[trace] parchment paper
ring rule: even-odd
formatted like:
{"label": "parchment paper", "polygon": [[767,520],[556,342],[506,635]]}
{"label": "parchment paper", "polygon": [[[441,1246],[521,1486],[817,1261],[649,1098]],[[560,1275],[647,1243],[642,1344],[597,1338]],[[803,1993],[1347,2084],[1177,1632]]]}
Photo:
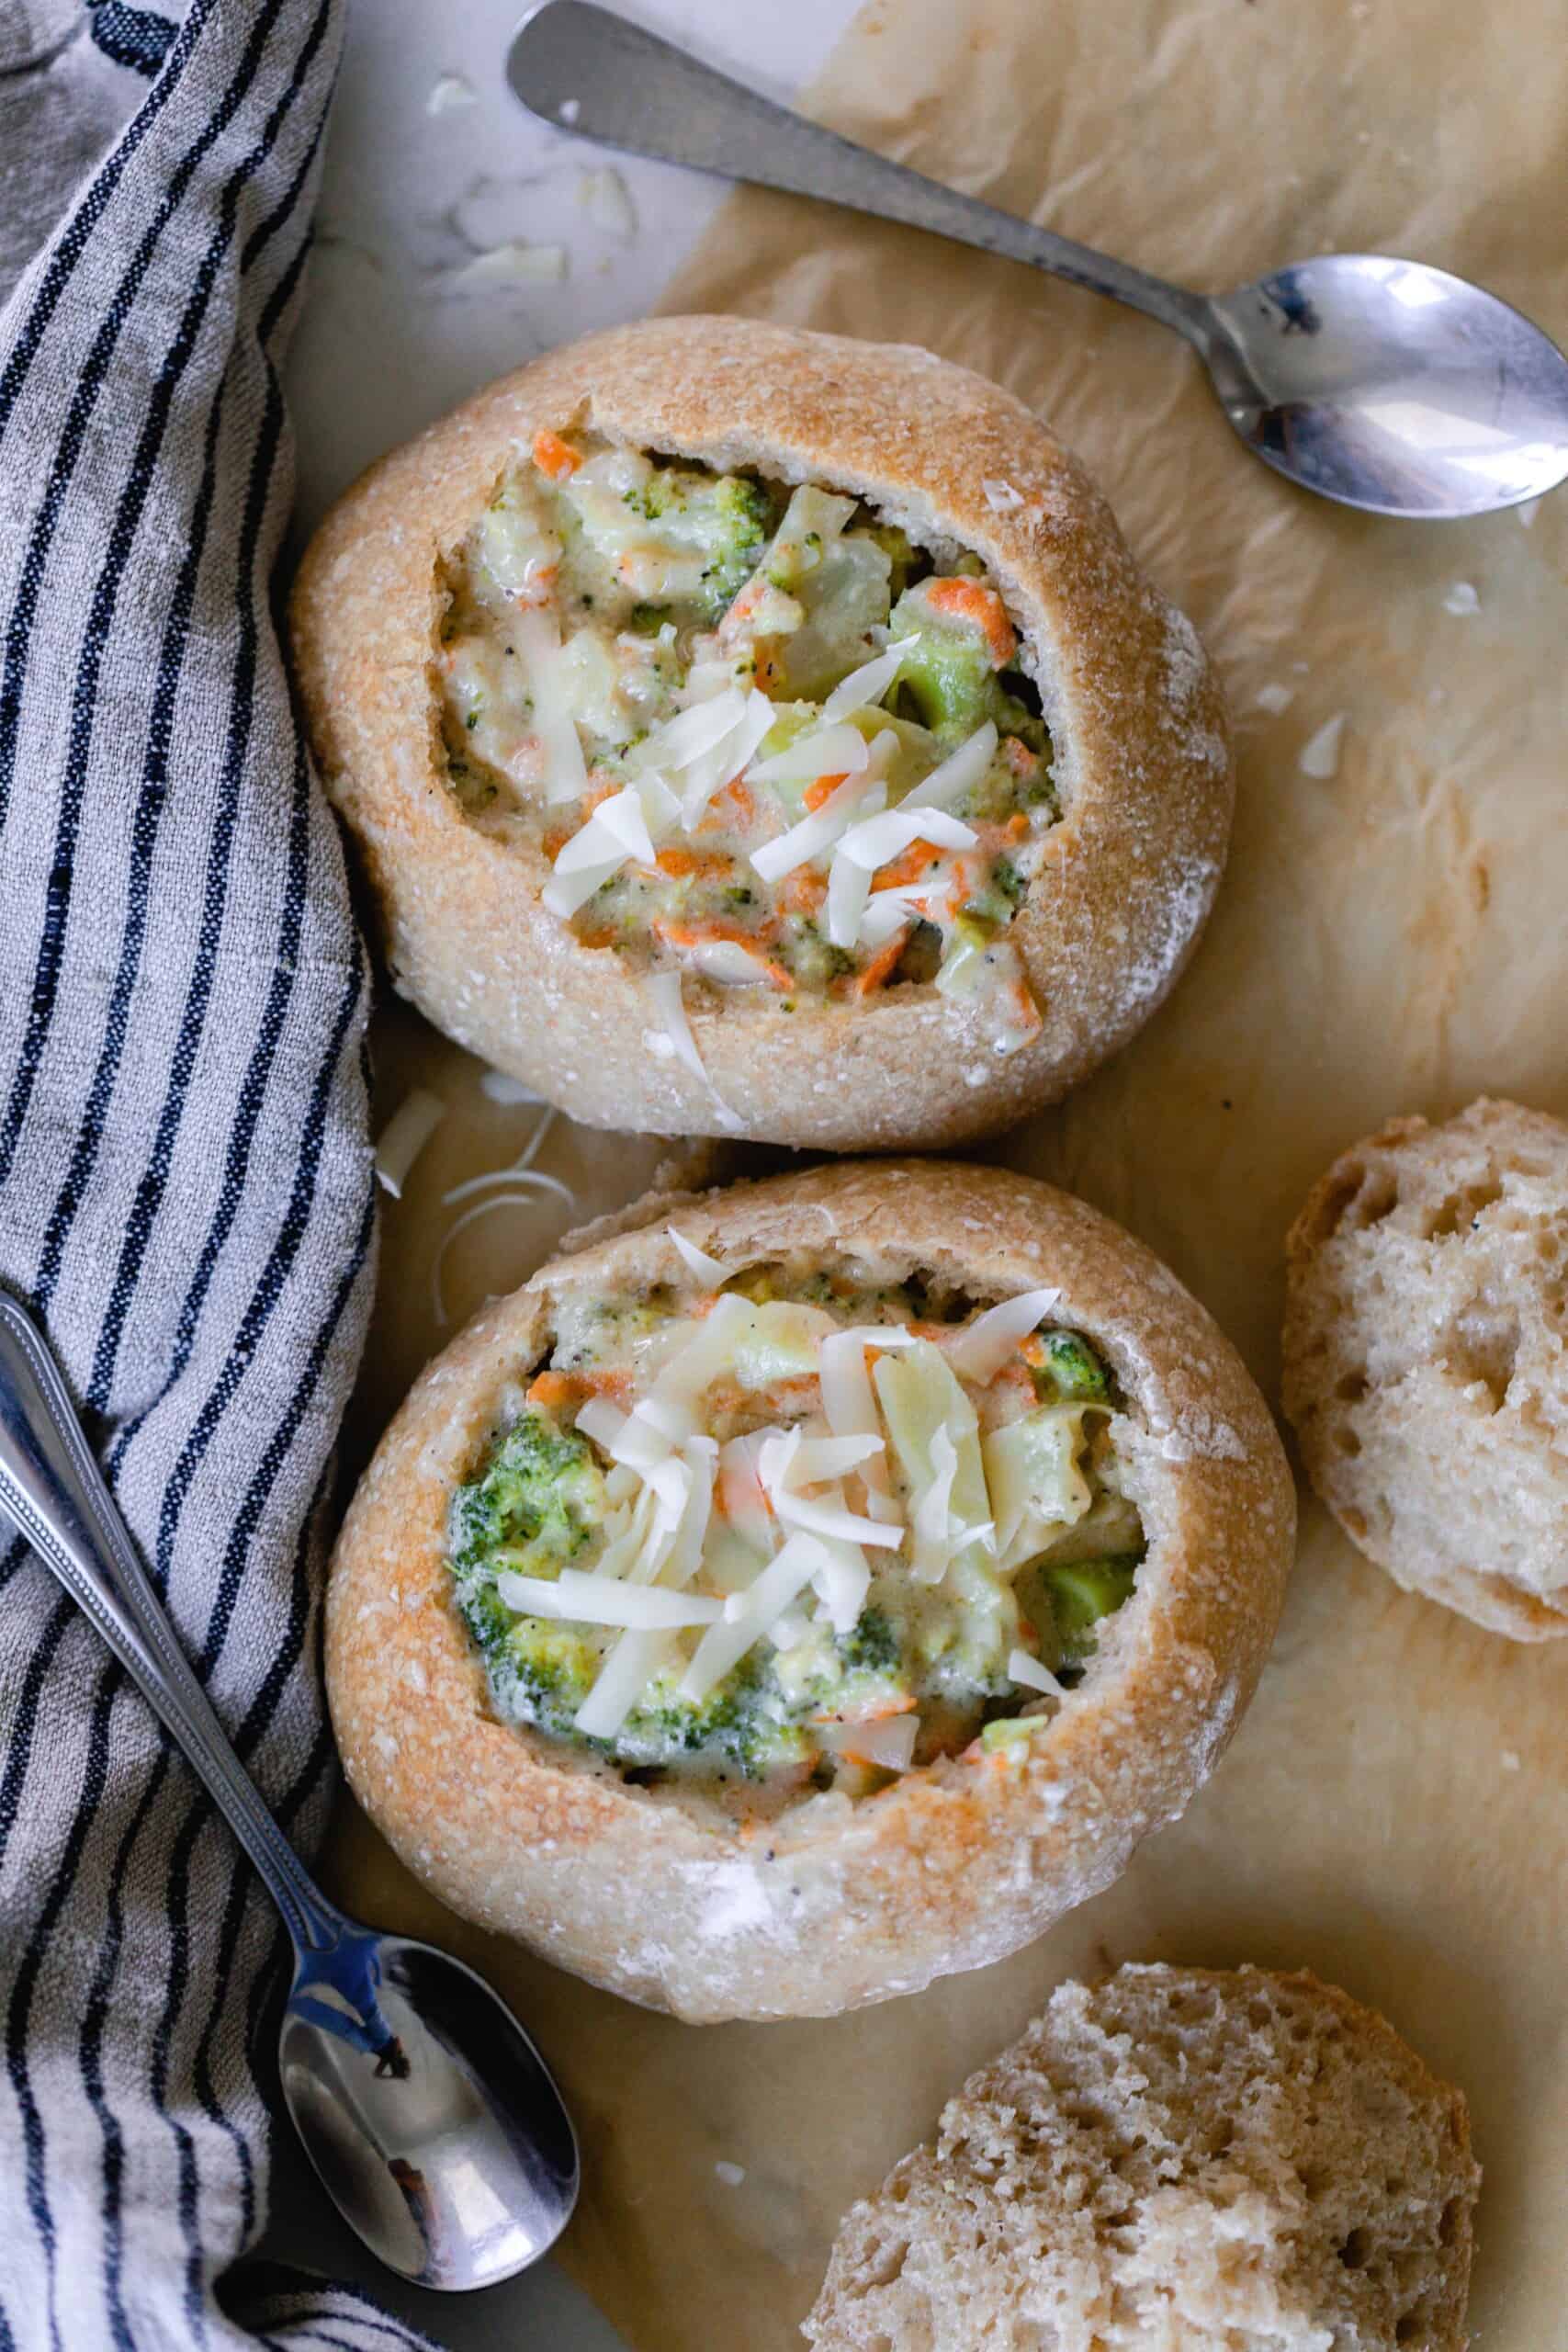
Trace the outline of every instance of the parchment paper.
{"label": "parchment paper", "polygon": [[[1568,837],[1562,791],[1568,722],[1568,500],[1461,526],[1416,527],[1351,515],[1292,492],[1240,451],[1182,348],[1151,325],[1016,267],[818,207],[748,194],[729,207],[669,305],[737,310],[932,347],[1000,379],[1043,410],[1100,476],[1144,562],[1195,617],[1221,662],[1240,729],[1240,800],[1231,865],[1207,941],[1171,1003],[1111,1069],[998,1148],[1004,1159],[1072,1186],[1144,1236],[1206,1300],[1275,1393],[1283,1227],[1327,1159],[1390,1112],[1447,1113],[1485,1089],[1568,1114]],[[336,1884],[359,1909],[450,1939],[510,1990],[546,2046],[585,2130],[586,2192],[565,2256],[639,2352],[784,2352],[814,2293],[840,2211],[931,2127],[942,2099],[1070,1973],[1134,1957],[1310,1966],[1378,2006],[1471,2098],[1485,2177],[1472,2321],[1478,2352],[1561,2352],[1568,2343],[1568,2048],[1561,1992],[1568,1950],[1568,1644],[1519,1648],[1394,1589],[1309,1507],[1285,1626],[1254,1708],[1212,1786],[1106,1895],[1010,1963],[862,2015],[824,2024],[692,2030],[641,2014],[461,1928],[405,1878],[351,1810],[336,1848]],[[1404,251],[1474,277],[1567,335],[1568,13],[1560,0],[1515,0],[1486,12],[1354,0],[873,1],[840,50],[813,107],[836,126],[954,184],[1206,289],[1336,246]],[[363,1441],[439,1339],[423,1303],[442,1188],[514,1150],[536,1114],[487,1103],[474,1066],[402,1014],[381,1032],[381,1091],[390,1105],[418,1072],[457,1105],[386,1227],[380,1322],[361,1398]],[[567,1219],[552,1204],[536,1221],[499,1213],[464,1237],[447,1261],[455,1309],[523,1275]],[[541,1159],[602,1206],[645,1182],[665,1148],[561,1133]],[[1337,714],[1346,718],[1337,773],[1303,775],[1301,748]],[[511,2342],[504,2289],[495,2295],[496,2343]],[[1285,711],[1258,707],[1259,689],[1290,689]]]}

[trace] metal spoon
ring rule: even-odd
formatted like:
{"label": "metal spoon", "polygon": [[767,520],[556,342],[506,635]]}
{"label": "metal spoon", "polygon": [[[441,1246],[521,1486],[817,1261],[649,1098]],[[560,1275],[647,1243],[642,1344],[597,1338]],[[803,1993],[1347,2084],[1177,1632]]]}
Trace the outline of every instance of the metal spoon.
{"label": "metal spoon", "polygon": [[37,1329],[16,1300],[0,1292],[0,1508],[84,1610],[184,1752],[273,1894],[295,1947],[296,1967],[278,2046],[283,2093],[310,2160],[341,2211],[382,2263],[420,2286],[457,2290],[495,2284],[539,2259],[564,2229],[579,2192],[579,2155],[569,2115],[538,2052],[497,1996],[469,1969],[425,1943],[371,1931],[337,1910],[312,1883],[247,1777],[183,1652],[94,1460],[60,1372]]}
{"label": "metal spoon", "polygon": [[1537,498],[1568,476],[1568,360],[1543,333],[1498,298],[1433,266],[1374,254],[1330,254],[1288,266],[1229,294],[1204,298],[949,189],[792,113],[589,0],[543,0],[513,37],[506,70],[513,91],[536,115],[607,146],[847,206],[1025,262],[1137,309],[1187,337],[1205,364],[1229,421],[1253,452],[1293,482],[1359,509],[1412,517],[1455,518]]}

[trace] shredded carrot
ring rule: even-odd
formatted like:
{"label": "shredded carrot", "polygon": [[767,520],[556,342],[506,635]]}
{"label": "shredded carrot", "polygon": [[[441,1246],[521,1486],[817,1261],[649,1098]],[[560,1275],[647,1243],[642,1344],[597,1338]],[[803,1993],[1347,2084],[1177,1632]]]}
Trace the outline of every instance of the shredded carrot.
{"label": "shredded carrot", "polygon": [[848,772],[820,775],[808,784],[803,796],[806,808],[813,811],[819,808],[837,789],[848,780]]}
{"label": "shredded carrot", "polygon": [[897,964],[909,936],[907,927],[893,936],[858,974],[855,980],[855,994],[860,997],[867,996],[887,982]]}
{"label": "shredded carrot", "polygon": [[545,833],[542,843],[543,852],[547,859],[553,865],[569,840],[573,837],[570,830],[563,828],[554,828]]}
{"label": "shredded carrot", "polygon": [[777,888],[776,904],[785,913],[814,914],[822,905],[827,896],[828,887],[826,880],[807,865],[802,865],[783,878]]}
{"label": "shredded carrot", "polygon": [[721,830],[727,826],[748,827],[755,821],[756,810],[752,794],[738,775],[712,798],[707,815],[697,830],[700,833]]}
{"label": "shredded carrot", "polygon": [[615,782],[606,780],[589,785],[582,797],[582,805],[586,818],[606,800],[615,796],[622,787]]}
{"label": "shredded carrot", "polygon": [[1026,983],[1021,980],[1013,983],[1011,992],[1026,1035],[1032,1036],[1040,1031],[1043,1024],[1039,1006]]}
{"label": "shredded carrot", "polygon": [[872,878],[872,889],[908,887],[920,880],[933,864],[939,862],[941,854],[937,846],[925,839],[917,839],[901,855],[876,870]]}
{"label": "shredded carrot", "polygon": [[1040,764],[1040,757],[1020,737],[1010,735],[1004,739],[1002,746],[1003,756],[1013,774],[1021,779],[1029,777],[1035,774]]}
{"label": "shredded carrot", "polygon": [[808,1720],[814,1724],[839,1722],[856,1727],[896,1717],[914,1711],[919,1703],[914,1694],[907,1694],[890,1698],[858,1710],[852,1715],[835,1711],[814,1715]]}
{"label": "shredded carrot", "polygon": [[716,878],[731,875],[734,861],[721,855],[707,856],[677,847],[660,849],[655,857],[658,869],[667,876],[677,878],[698,876]]}
{"label": "shredded carrot", "polygon": [[1007,617],[1001,597],[996,590],[964,576],[932,580],[926,588],[927,601],[934,611],[952,616],[979,628],[986,637],[993,667],[1000,671],[1010,664],[1017,651],[1017,636]]}
{"label": "shredded carrot", "polygon": [[955,916],[962,911],[970,896],[971,888],[971,868],[966,859],[961,857],[953,860],[950,872],[950,882],[945,902],[949,912]]}
{"label": "shredded carrot", "polygon": [[550,480],[558,482],[570,477],[582,462],[581,455],[559,435],[547,427],[542,427],[536,433],[532,452],[534,464]]}
{"label": "shredded carrot", "polygon": [[572,1372],[547,1369],[538,1374],[525,1393],[528,1403],[551,1410],[569,1409],[590,1396],[627,1394],[633,1384],[632,1373],[625,1368],[610,1367]]}

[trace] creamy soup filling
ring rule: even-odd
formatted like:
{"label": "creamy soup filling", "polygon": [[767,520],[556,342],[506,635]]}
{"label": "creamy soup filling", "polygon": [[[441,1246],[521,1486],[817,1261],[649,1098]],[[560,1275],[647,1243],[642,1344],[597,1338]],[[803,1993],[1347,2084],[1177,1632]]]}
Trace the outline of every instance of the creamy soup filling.
{"label": "creamy soup filling", "polygon": [[1124,1407],[1104,1360],[1087,1338],[1050,1318],[1051,1293],[1030,1294],[986,1310],[932,1280],[879,1281],[868,1268],[768,1264],[715,1288],[706,1261],[690,1288],[562,1301],[550,1357],[511,1398],[451,1507],[450,1558],[459,1608],[483,1657],[498,1713],[595,1755],[645,1783],[680,1775],[754,1811],[818,1786],[861,1795],[938,1758],[1027,1738],[1086,1669],[1103,1624],[1133,1592],[1145,1538],[1114,1442]]}
{"label": "creamy soup filling", "polygon": [[931,982],[975,1018],[996,1051],[1012,1051],[1038,1032],[1041,1018],[1009,931],[1059,814],[1048,736],[998,585],[972,552],[920,548],[855,497],[660,458],[583,434],[540,433],[530,461],[509,473],[447,570],[440,672],[448,775],[469,820],[503,838],[528,841],[552,864],[546,902],[585,944],[612,951],[636,971],[673,972],[695,987],[755,989],[791,1009],[804,997],[861,999],[902,984]]}

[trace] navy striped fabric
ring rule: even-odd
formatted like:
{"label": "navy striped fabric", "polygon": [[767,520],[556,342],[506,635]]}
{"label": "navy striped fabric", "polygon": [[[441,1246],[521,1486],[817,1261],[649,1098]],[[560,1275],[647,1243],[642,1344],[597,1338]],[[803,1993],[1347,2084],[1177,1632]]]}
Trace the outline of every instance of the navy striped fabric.
{"label": "navy striped fabric", "polygon": [[[119,66],[124,119],[0,311],[0,1275],[46,1324],[85,1408],[122,1505],[212,1697],[288,1834],[308,1849],[321,1830],[334,1769],[319,1686],[318,1606],[332,1447],[368,1313],[373,1223],[363,1057],[367,982],[336,839],[299,742],[272,625],[272,576],[289,502],[289,445],[276,368],[297,299],[339,36],[339,0],[195,0],[182,22],[106,0],[74,40],[0,80],[0,141],[38,125],[69,155],[73,93],[99,111]],[[266,2214],[265,2051],[249,2046],[283,1956],[272,1915],[226,1831],[96,1636],[18,1543],[0,1540],[0,2352],[180,2352],[185,2346],[408,2346],[423,2341],[360,2295],[243,2263]]]}

